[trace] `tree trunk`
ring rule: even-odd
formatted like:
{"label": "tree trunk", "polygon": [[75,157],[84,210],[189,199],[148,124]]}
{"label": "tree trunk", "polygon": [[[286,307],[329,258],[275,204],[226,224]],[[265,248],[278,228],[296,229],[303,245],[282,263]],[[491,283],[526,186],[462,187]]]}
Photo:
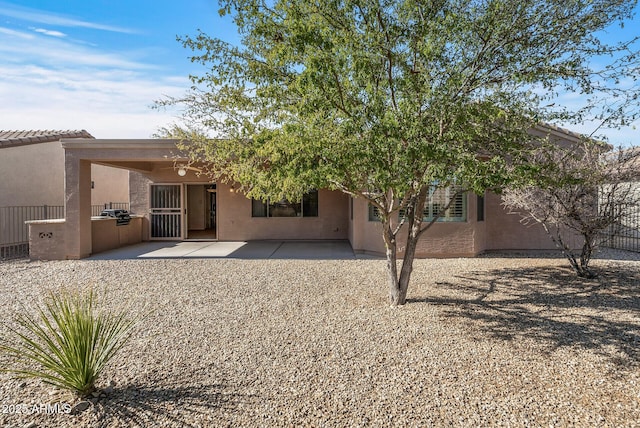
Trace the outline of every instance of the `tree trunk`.
{"label": "tree trunk", "polygon": [[546,224],[547,223],[541,222],[544,229],[551,238],[554,243],[562,252],[568,260],[575,273],[580,277],[590,279],[597,277],[597,274],[589,268],[589,264],[594,248],[594,244],[595,240],[589,235],[583,235],[584,242],[579,260],[571,247],[563,239],[559,228],[556,225],[556,231],[554,236]]}
{"label": "tree trunk", "polygon": [[406,299],[414,262],[417,243],[421,233],[422,217],[427,196],[428,190],[428,186],[423,186],[407,206],[406,212],[408,227],[406,244],[399,279],[397,271],[397,253],[395,235],[393,241],[393,277],[394,285],[391,284],[392,278],[389,254],[387,258],[389,268],[389,274],[390,286],[392,286],[390,295],[391,305],[396,306],[406,304]]}
{"label": "tree trunk", "polygon": [[398,305],[404,305],[406,302],[406,297],[413,268],[413,263],[415,258],[415,254],[418,238],[412,236],[407,242],[402,264],[402,266],[398,283],[399,294]]}
{"label": "tree trunk", "polygon": [[383,220],[383,237],[385,245],[385,249],[387,262],[387,274],[389,289],[389,294],[390,304],[393,306],[397,306],[401,299],[401,292],[398,281],[397,262],[397,244],[396,237],[393,233],[389,220]]}
{"label": "tree trunk", "polygon": [[413,268],[413,264],[418,240],[420,235],[421,219],[416,219],[413,213],[410,217],[409,229],[407,235],[407,240],[402,265],[399,280],[399,284],[400,298],[398,304],[403,306],[406,302],[406,297]]}
{"label": "tree trunk", "polygon": [[387,274],[389,289],[389,301],[391,306],[397,306],[406,304],[406,299],[410,277],[412,272],[416,246],[417,238],[408,241],[401,268],[400,276],[398,276],[397,259],[397,241],[389,229],[389,233],[385,233],[385,240],[387,264]]}
{"label": "tree trunk", "polygon": [[589,279],[595,278],[598,275],[590,269],[589,264],[594,250],[595,244],[594,246],[595,239],[588,235],[584,235],[584,242],[581,253],[580,258],[580,263],[579,268],[577,273],[581,277]]}

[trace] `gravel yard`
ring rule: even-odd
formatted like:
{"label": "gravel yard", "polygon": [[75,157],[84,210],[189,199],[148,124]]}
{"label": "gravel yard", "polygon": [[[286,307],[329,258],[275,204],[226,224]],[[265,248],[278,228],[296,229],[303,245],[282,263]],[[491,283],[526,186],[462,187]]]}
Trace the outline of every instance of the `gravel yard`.
{"label": "gravel yard", "polygon": [[99,386],[108,390],[85,411],[75,415],[45,411],[46,404],[75,403],[71,397],[35,380],[15,380],[0,372],[0,425],[20,427],[253,426],[640,426],[640,261],[594,260],[602,275],[596,280],[576,280],[562,258],[493,257],[470,259],[417,260],[406,307],[388,307],[383,260],[235,260],[229,259],[113,260],[42,262],[0,262],[0,320],[5,321],[23,304],[38,301],[49,288],[96,286],[108,292],[107,306],[129,306],[134,313],[145,315],[132,339],[108,367]]}

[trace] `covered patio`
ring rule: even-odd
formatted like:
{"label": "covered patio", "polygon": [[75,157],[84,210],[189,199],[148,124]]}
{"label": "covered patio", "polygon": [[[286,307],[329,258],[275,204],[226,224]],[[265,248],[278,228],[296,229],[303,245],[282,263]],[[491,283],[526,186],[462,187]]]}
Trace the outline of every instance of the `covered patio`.
{"label": "covered patio", "polygon": [[[233,184],[211,181],[210,177],[203,173],[204,165],[190,162],[178,149],[176,140],[162,139],[130,140],[62,139],[65,155],[65,218],[31,222],[29,229],[30,258],[34,259],[55,260],[82,259],[104,252],[145,242],[172,241],[160,254],[151,250],[151,257],[163,257],[173,254],[187,257],[192,246],[200,246],[190,258],[202,253],[206,257],[225,257],[237,253],[240,257],[261,258],[275,257],[296,258],[299,245],[282,241],[327,241],[314,248],[327,247],[319,252],[327,256],[303,256],[302,258],[342,258],[345,252],[339,250],[337,256],[331,255],[332,242],[346,241],[348,258],[353,258],[353,251],[348,243],[349,215],[349,198],[340,192],[321,189],[314,193],[314,197],[285,215],[266,215],[255,208],[256,203],[238,191]],[[114,219],[91,217],[92,163],[129,170],[130,221],[125,224]],[[195,239],[218,245],[194,244]],[[281,243],[274,247],[276,241]]]}
{"label": "covered patio", "polygon": [[[177,176],[176,171],[177,162],[186,162],[185,158],[181,157],[176,146],[177,141],[156,139],[142,140],[61,139],[65,154],[65,204],[64,219],[36,221],[30,224],[29,240],[31,257],[49,259],[79,259],[88,257],[94,253],[140,242],[148,239],[148,220],[142,216],[132,216],[131,223],[116,228],[116,220],[112,218],[113,226],[108,219],[91,219],[91,196],[92,188],[91,165],[97,164],[120,168],[136,173]],[[148,192],[146,187],[142,189],[130,189],[130,193]],[[132,204],[132,212],[137,209]]]}

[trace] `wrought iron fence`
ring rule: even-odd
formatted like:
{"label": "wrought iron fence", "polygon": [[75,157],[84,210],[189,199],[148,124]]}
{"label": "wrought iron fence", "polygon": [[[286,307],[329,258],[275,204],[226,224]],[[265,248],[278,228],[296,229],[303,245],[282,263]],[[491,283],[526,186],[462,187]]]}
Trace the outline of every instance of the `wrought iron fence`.
{"label": "wrought iron fence", "polygon": [[[64,206],[40,205],[42,206],[16,206],[0,207],[0,260],[27,256],[29,252],[28,243],[29,239],[28,232],[28,227],[24,222],[32,220],[42,220],[64,218]],[[98,216],[103,209],[128,209],[129,203],[111,202],[106,204],[92,205],[91,210],[92,216]]]}
{"label": "wrought iron fence", "polygon": [[609,228],[604,234],[602,244],[607,247],[618,249],[640,252],[640,207],[633,207],[636,209],[630,209],[627,207],[621,207],[618,209],[625,209],[629,212],[619,222]]}
{"label": "wrought iron fence", "polygon": [[57,206],[44,205],[40,206],[16,206],[0,207],[0,259],[7,259],[11,258],[22,257],[28,254],[28,228],[25,222],[31,220],[41,220],[59,218],[64,218],[64,206]]}

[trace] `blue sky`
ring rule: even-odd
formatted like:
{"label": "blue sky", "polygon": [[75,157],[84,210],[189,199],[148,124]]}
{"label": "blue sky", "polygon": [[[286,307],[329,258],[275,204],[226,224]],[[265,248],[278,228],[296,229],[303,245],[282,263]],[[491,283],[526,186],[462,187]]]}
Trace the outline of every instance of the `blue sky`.
{"label": "blue sky", "polygon": [[160,1],[155,0],[35,0],[0,1],[0,129],[85,129],[98,138],[148,138],[161,126],[173,121],[176,113],[149,109],[153,102],[165,95],[180,96],[190,85],[188,74],[202,70],[188,60],[189,52],[176,41],[176,35],[195,34],[198,28],[210,34],[235,40],[235,32],[228,19],[219,19],[217,0]]}
{"label": "blue sky", "polygon": [[[0,115],[0,129],[85,129],[98,138],[148,138],[160,127],[175,121],[178,112],[151,110],[152,102],[164,96],[181,96],[190,85],[188,73],[202,73],[201,67],[188,61],[189,52],[176,41],[176,35],[196,35],[197,29],[230,41],[237,41],[235,31],[228,17],[219,18],[217,0],[16,0],[12,1],[0,0]],[[637,138],[639,130],[606,131],[612,144],[640,143]],[[636,19],[637,24],[630,23],[622,30],[616,29],[613,33],[628,36],[640,34],[640,20]],[[569,129],[590,134],[596,125],[586,124],[580,126],[572,125]],[[576,95],[566,95],[562,100],[569,105],[575,101]]]}

